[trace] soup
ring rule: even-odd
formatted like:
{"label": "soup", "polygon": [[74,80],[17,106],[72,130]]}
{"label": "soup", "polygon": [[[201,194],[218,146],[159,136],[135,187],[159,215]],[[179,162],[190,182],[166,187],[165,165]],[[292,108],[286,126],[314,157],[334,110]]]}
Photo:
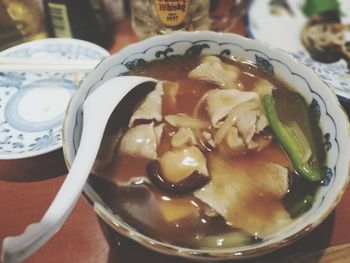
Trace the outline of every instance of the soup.
{"label": "soup", "polygon": [[148,86],[127,96],[118,110],[124,111],[124,116],[112,116],[113,134],[105,134],[110,140],[105,140],[94,168],[94,173],[89,180],[94,189],[113,212],[140,232],[155,239],[184,247],[201,248],[231,247],[245,245],[263,240],[289,225],[299,216],[311,208],[313,199],[323,178],[324,151],[322,147],[320,129],[309,117],[308,108],[303,98],[282,81],[266,75],[252,64],[230,58],[220,58],[215,56],[189,57],[174,56],[166,59],[149,63],[134,70],[129,74],[148,76],[163,80],[155,86]]}

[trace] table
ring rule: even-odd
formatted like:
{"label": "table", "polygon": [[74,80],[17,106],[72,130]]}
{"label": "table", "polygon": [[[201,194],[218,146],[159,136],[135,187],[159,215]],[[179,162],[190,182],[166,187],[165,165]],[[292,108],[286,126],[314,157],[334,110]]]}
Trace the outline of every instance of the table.
{"label": "table", "polygon": [[[98,219],[85,198],[81,196],[75,208],[62,228],[49,242],[30,258],[26,262],[30,263],[47,262],[53,263],[72,262],[94,263],[99,262],[131,263],[146,262],[188,263],[192,261],[179,258],[162,255],[149,250],[115,233]],[[64,161],[62,149],[41,156],[18,160],[0,160],[0,242],[5,236],[21,234],[27,225],[40,219],[50,204],[61,185],[67,172]],[[349,262],[350,250],[350,190],[348,189],[334,212],[317,228],[311,233],[294,244],[250,262]],[[127,45],[138,40],[132,32],[129,21],[125,19],[118,24],[115,30],[115,39],[110,50],[112,54]],[[233,30],[237,33],[245,35],[243,23],[239,22]]]}

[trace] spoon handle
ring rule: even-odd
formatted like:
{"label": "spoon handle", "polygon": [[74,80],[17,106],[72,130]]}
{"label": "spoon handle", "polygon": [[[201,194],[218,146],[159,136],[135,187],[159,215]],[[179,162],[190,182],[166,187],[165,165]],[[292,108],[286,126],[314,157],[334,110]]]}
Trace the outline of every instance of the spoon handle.
{"label": "spoon handle", "polygon": [[82,191],[97,155],[104,131],[108,120],[115,107],[128,92],[134,87],[144,82],[154,82],[154,80],[146,77],[117,77],[106,82],[89,96],[85,102],[83,108],[83,126],[80,144],[72,166],[64,182],[52,203],[40,222],[34,223],[30,225],[25,229],[24,233],[18,236],[7,237],[3,240],[2,259],[3,263],[13,263],[21,261],[30,256],[49,240],[61,227],[73,209]]}
{"label": "spoon handle", "polygon": [[50,239],[61,227],[73,209],[77,201],[84,186],[86,180],[90,172],[97,153],[103,131],[97,131],[98,127],[104,128],[101,119],[99,125],[92,128],[95,132],[91,135],[91,125],[88,118],[85,118],[88,114],[84,115],[84,125],[80,145],[72,167],[54,200],[40,222],[34,223],[30,225],[25,229],[24,233],[18,236],[10,237],[5,238],[3,242],[3,261],[7,263],[17,262],[23,260],[31,255]]}

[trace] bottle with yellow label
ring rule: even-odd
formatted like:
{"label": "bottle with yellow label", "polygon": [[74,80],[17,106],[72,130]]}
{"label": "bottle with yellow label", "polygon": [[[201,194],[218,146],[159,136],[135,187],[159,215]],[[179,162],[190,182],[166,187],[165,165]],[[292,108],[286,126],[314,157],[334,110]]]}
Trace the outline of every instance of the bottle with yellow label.
{"label": "bottle with yellow label", "polygon": [[137,36],[141,39],[158,34],[166,34],[174,31],[187,30],[185,31],[202,30],[207,30],[209,27],[209,0],[131,0],[130,4],[131,10],[131,20],[133,29]]}

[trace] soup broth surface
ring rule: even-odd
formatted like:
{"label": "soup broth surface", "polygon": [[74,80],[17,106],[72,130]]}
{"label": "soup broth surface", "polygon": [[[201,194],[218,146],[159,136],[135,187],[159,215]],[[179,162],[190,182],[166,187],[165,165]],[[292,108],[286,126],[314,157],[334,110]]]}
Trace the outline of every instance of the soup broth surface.
{"label": "soup broth surface", "polygon": [[[230,183],[244,186],[237,186],[232,191],[243,191],[237,196],[247,196],[241,200],[231,200],[238,207],[233,215],[224,216],[220,209],[211,207],[205,198],[198,198],[191,192],[179,194],[168,193],[159,188],[148,179],[147,168],[151,159],[125,154],[119,150],[121,136],[108,135],[103,147],[112,148],[113,153],[109,160],[95,170],[89,181],[92,186],[109,208],[135,229],[155,239],[177,245],[194,248],[205,247],[228,247],[244,245],[260,241],[270,234],[268,229],[273,228],[275,218],[288,218],[288,225],[295,219],[291,211],[304,195],[314,196],[318,188],[318,184],[308,182],[296,173],[287,155],[268,127],[254,137],[259,146],[251,150],[244,150],[241,154],[233,155],[210,146],[198,147],[206,160],[206,165],[212,181],[219,179],[221,173],[227,171],[232,179]],[[208,92],[218,89],[218,84],[189,77],[189,72],[201,64],[201,58],[175,56],[166,59],[152,62],[130,72],[130,75],[146,76],[177,83],[176,93],[164,90],[162,97],[162,115],[184,115],[194,117],[204,122],[211,123],[207,105],[201,102]],[[280,120],[286,123],[295,122],[305,133],[306,138],[321,141],[321,132],[315,123],[306,123],[308,112],[304,99],[281,80],[266,75],[253,65],[230,58],[222,58],[223,63],[239,68],[238,89],[252,92],[261,80],[266,80],[274,86],[273,93]],[[265,189],[251,187],[262,179],[254,166],[262,163],[273,163],[288,170],[288,191],[279,199],[268,193]],[[179,129],[162,119],[162,134],[157,150],[157,159],[172,151],[172,139]],[[325,155],[320,142],[312,149],[319,162],[324,162]],[[245,171],[250,176],[249,183],[242,181],[235,171]],[[135,105],[134,110],[141,104],[137,96],[129,98],[128,105]],[[125,132],[129,129],[126,122],[117,122],[116,126]],[[210,124],[205,130],[210,135],[218,130]],[[222,192],[226,191],[227,181],[223,181]],[[244,193],[242,187],[249,189],[250,193]],[[251,195],[260,197],[250,200]],[[231,201],[226,199],[223,203]]]}

